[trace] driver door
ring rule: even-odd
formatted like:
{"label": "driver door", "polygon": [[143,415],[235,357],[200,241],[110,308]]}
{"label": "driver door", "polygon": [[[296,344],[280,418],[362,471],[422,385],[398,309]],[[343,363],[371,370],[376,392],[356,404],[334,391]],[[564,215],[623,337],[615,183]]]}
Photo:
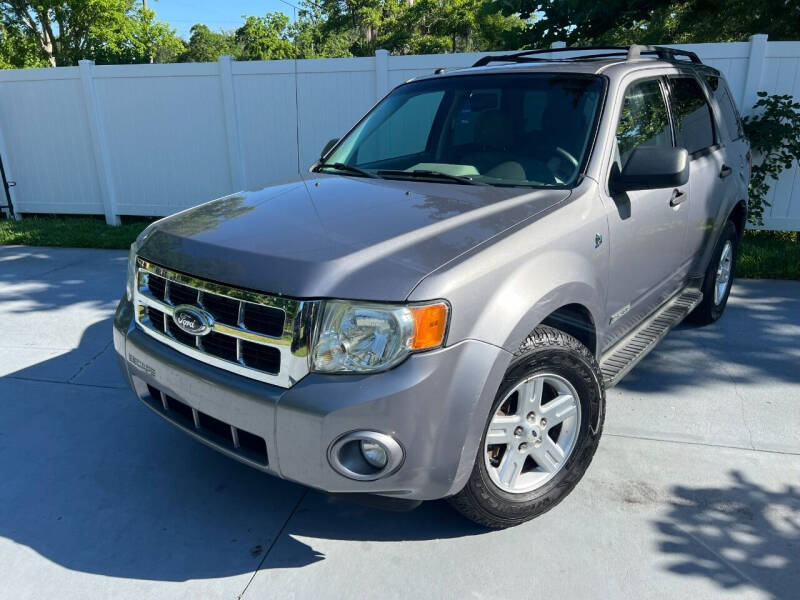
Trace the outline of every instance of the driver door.
{"label": "driver door", "polygon": [[606,310],[608,331],[604,344],[604,349],[613,344],[681,287],[687,271],[685,248],[688,221],[685,201],[688,197],[688,184],[679,188],[651,189],[614,193],[613,179],[623,168],[632,151],[639,146],[674,146],[663,78],[652,77],[633,81],[625,90],[618,119],[615,146],[615,160],[611,170],[609,183],[608,212],[610,266]]}

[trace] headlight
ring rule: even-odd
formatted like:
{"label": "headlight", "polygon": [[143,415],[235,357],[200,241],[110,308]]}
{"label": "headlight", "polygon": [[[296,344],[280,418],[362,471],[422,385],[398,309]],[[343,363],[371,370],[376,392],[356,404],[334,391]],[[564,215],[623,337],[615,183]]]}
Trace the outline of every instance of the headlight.
{"label": "headlight", "polygon": [[136,257],[139,250],[143,245],[148,236],[155,230],[155,226],[161,221],[156,221],[147,226],[137,237],[130,247],[127,269],[126,288],[127,300],[132,301],[136,285]]}
{"label": "headlight", "polygon": [[130,248],[127,268],[126,291],[128,301],[132,301],[136,283],[135,279],[136,275],[136,256],[137,244],[133,243]]}
{"label": "headlight", "polygon": [[412,352],[434,348],[443,345],[447,324],[449,309],[447,304],[440,302],[422,305],[394,305],[337,301],[325,301],[321,321],[311,355],[312,370],[327,373],[362,373],[386,370],[400,363]]}

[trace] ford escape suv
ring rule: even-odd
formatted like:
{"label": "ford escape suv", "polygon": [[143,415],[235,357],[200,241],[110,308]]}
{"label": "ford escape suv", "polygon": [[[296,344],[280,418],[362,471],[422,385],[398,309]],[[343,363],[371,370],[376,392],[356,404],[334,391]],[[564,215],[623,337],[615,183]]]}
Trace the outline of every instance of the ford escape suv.
{"label": "ford escape suv", "polygon": [[675,325],[687,316],[703,325],[719,319],[726,305],[747,212],[749,149],[728,87],[718,71],[702,64],[693,53],[658,47],[633,46],[563,51],[533,51],[483,58],[472,68],[419,78],[396,87],[340,140],[330,142],[309,172],[258,191],[235,193],[163,219],[148,227],[131,247],[127,291],[115,313],[114,344],[129,385],[150,409],[197,439],[257,469],[331,493],[362,495],[404,507],[443,497],[469,518],[490,528],[514,525],[546,512],[571,492],[590,464],[603,428],[605,394]]}

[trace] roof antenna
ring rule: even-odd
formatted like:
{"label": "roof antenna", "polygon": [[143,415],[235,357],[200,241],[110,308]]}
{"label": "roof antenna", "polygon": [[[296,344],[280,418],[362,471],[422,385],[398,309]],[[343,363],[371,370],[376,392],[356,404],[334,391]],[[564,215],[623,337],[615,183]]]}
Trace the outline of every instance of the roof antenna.
{"label": "roof antenna", "polygon": [[437,68],[434,72],[435,75],[437,75],[445,73],[445,69],[443,68]]}

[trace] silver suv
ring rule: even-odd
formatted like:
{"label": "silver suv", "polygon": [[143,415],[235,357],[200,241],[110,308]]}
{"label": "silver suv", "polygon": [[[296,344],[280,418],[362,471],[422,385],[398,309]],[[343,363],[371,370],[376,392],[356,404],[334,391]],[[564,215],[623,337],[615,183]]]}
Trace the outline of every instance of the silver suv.
{"label": "silver suv", "polygon": [[396,87],[340,140],[330,142],[309,173],[258,191],[234,194],[163,219],[147,229],[131,248],[127,291],[116,312],[113,337],[125,376],[138,397],[157,414],[219,451],[266,472],[323,490],[407,507],[444,497],[469,518],[488,527],[513,526],[553,508],[578,483],[595,453],[603,426],[605,390],[616,383],[684,316],[704,325],[719,319],[726,305],[747,210],[749,148],[725,79],[690,53],[655,46],[531,52],[483,58],[473,68],[416,79]]}

